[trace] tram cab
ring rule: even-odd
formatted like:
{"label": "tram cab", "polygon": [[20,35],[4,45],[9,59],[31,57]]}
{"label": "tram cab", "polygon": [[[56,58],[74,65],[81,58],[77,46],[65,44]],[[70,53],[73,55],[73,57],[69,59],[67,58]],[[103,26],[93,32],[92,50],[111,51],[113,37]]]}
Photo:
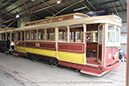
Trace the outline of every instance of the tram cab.
{"label": "tram cab", "polygon": [[14,35],[13,30],[16,28],[3,28],[5,29],[1,29],[0,32],[0,49],[2,52],[9,53],[13,53],[15,44],[14,41]]}
{"label": "tram cab", "polygon": [[[101,19],[103,20],[97,20],[100,22],[104,22],[106,23],[101,23],[97,24],[99,26],[97,27],[96,25],[96,29],[92,28],[91,30],[91,27],[94,27],[96,24],[92,24],[92,26],[90,25],[88,26],[87,24],[86,38],[87,36],[86,44],[87,42],[86,51],[86,57],[87,65],[89,65],[93,67],[94,66],[101,66],[103,72],[100,74],[96,72],[96,73],[92,71],[92,69],[84,71],[82,69],[82,73],[91,74],[91,75],[100,76],[116,68],[120,65],[119,56],[120,39],[120,33],[121,23],[121,19],[118,17],[114,15],[114,18],[113,18],[115,22],[114,22],[107,20]],[[118,22],[118,24],[115,23]]]}

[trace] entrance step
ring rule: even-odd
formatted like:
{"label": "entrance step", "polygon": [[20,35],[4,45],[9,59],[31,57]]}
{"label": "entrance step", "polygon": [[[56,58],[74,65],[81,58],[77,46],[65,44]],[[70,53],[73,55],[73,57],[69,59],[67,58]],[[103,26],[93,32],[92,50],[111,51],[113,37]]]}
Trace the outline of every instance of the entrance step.
{"label": "entrance step", "polygon": [[19,54],[15,53],[12,54],[15,56],[19,56]]}
{"label": "entrance step", "polygon": [[107,73],[107,70],[106,72],[102,72],[101,70],[92,71],[92,69],[90,70],[82,70],[79,72],[86,74],[95,76],[99,76],[99,77]]}

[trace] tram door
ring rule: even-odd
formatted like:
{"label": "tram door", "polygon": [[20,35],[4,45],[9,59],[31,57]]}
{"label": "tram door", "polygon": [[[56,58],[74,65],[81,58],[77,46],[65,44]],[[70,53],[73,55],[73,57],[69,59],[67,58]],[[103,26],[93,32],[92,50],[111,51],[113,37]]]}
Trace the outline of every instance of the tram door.
{"label": "tram door", "polygon": [[103,64],[103,54],[102,56],[103,52],[103,48],[102,50],[103,42],[103,26],[105,25],[101,24],[98,26],[98,39],[97,52],[97,62],[101,64]]}
{"label": "tram door", "polygon": [[10,48],[10,33],[7,33],[7,48]]}

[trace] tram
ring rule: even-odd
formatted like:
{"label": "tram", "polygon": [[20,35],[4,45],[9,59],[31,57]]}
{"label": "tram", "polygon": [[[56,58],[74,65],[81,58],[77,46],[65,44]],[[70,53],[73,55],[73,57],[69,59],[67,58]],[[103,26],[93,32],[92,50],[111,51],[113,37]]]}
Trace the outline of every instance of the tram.
{"label": "tram", "polygon": [[74,68],[79,69],[81,73],[89,74],[92,75],[97,76],[101,76],[110,71],[120,66],[119,54],[118,52],[120,45],[120,32],[122,25],[122,19],[119,17],[115,15],[109,15],[101,16],[89,17],[88,15],[80,13],[71,13],[73,14],[69,14],[55,17],[51,17],[41,20],[26,23],[26,26],[21,28],[16,28],[14,32],[15,34],[15,44],[16,42],[15,50],[15,54],[26,56],[34,60],[43,59],[44,59],[49,62],[54,66],[58,65],[57,64],[65,66]]}
{"label": "tram", "polygon": [[14,49],[14,44],[15,46],[14,41],[14,35],[13,31],[15,28],[10,27],[8,28],[0,29],[0,51],[4,52],[5,53],[13,53]]}

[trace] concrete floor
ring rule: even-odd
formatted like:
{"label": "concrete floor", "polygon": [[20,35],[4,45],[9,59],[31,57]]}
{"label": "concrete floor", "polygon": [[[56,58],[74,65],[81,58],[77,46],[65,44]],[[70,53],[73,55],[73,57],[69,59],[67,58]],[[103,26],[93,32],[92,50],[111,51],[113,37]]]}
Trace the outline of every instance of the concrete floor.
{"label": "concrete floor", "polygon": [[0,53],[0,86],[98,86],[96,85],[103,86],[125,86],[125,84],[126,62],[122,62],[121,66],[118,68],[108,73],[101,77],[98,77],[82,74],[80,72],[76,72],[75,69],[69,69],[65,67],[61,67],[61,66],[53,68],[52,66],[47,63],[43,62],[32,62],[31,60],[21,57],[16,57],[11,55],[7,55],[3,53]]}

